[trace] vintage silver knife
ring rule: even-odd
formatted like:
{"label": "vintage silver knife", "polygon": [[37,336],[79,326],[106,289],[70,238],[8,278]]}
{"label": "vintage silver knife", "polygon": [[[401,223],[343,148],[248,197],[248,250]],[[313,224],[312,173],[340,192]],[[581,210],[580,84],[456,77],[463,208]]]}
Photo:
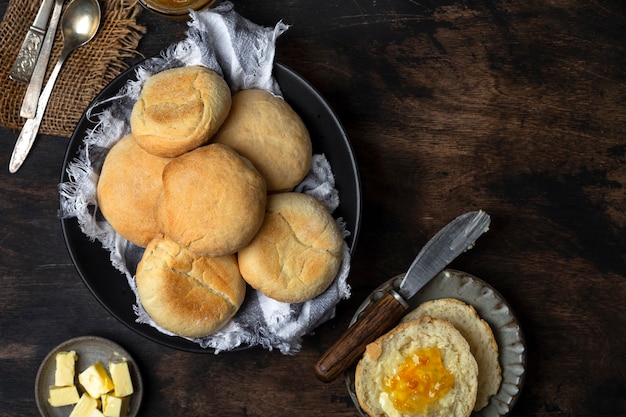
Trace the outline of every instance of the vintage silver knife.
{"label": "vintage silver knife", "polygon": [[333,380],[351,366],[363,353],[367,344],[372,342],[391,328],[409,307],[407,300],[411,298],[433,278],[439,274],[448,264],[466,250],[471,248],[476,240],[490,227],[490,216],[481,210],[464,214],[456,218],[436,234],[421,250],[409,268],[397,291],[391,290],[369,307],[319,359],[315,367],[316,376],[322,381],[329,382]]}
{"label": "vintage silver knife", "polygon": [[28,83],[32,75],[41,47],[43,39],[45,35],[49,17],[55,0],[43,0],[43,1],[33,23],[30,27],[28,31],[9,75],[11,79],[24,83]]}
{"label": "vintage silver knife", "polygon": [[42,89],[44,80],[50,57],[60,18],[64,0],[54,0],[54,6],[47,31],[38,57],[22,102],[20,112],[20,116],[24,118],[34,118],[36,113],[37,106]]}

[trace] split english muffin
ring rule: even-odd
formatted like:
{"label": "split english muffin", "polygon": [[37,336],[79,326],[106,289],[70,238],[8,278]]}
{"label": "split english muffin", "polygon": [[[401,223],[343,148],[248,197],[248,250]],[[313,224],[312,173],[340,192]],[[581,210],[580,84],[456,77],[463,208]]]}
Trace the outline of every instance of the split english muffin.
{"label": "split english muffin", "polygon": [[147,247],[137,268],[136,277],[137,289],[142,306],[154,321],[163,328],[178,335],[191,338],[207,336],[219,330],[233,317],[240,307],[245,297],[246,285],[239,272],[235,255],[212,258],[198,256],[181,247],[168,238],[161,236],[152,240]]}
{"label": "split english muffin", "polygon": [[201,66],[187,66],[163,71],[153,75],[145,82],[139,97],[132,110],[130,118],[131,130],[139,145],[148,152],[161,157],[176,157],[206,143],[220,127],[228,115],[232,102],[231,91],[225,80],[216,72]]}
{"label": "split english muffin", "polygon": [[155,156],[145,151],[139,146],[132,135],[127,135],[114,145],[106,156],[97,185],[97,198],[100,211],[116,232],[129,241],[144,248],[160,231],[153,214],[154,205],[162,189],[162,181],[161,176],[164,168],[172,159]]}
{"label": "split english muffin", "polygon": [[355,376],[355,388],[359,405],[371,417],[393,416],[466,417],[470,415],[475,404],[478,381],[478,367],[467,342],[458,330],[448,321],[425,317],[400,324],[389,332],[367,346],[366,351],[357,366]]}
{"label": "split english muffin", "polygon": [[261,226],[264,219],[267,195],[265,180],[251,163],[228,146],[220,144],[210,144],[191,151],[172,160],[163,170],[163,189],[155,205],[154,214],[161,231],[181,246],[201,256],[215,257],[235,253],[251,241]]}
{"label": "split english muffin", "polygon": [[323,204],[314,198],[305,194],[291,192],[269,195],[267,202],[265,218],[261,228],[250,244],[242,248],[238,254],[239,266],[243,277],[251,286],[270,298],[283,302],[297,303],[308,300],[322,293],[331,284],[338,272],[342,257],[343,240],[342,235],[334,219]]}
{"label": "split english muffin", "polygon": [[266,179],[268,191],[273,192],[291,190],[301,182],[311,167],[312,153],[312,146],[309,132],[300,117],[286,101],[264,90],[254,89],[247,89],[234,94],[231,110],[227,119],[213,138],[214,142],[226,144],[251,161]]}
{"label": "split english muffin", "polygon": [[454,325],[468,342],[472,353],[477,362],[479,371],[477,397],[474,411],[478,411],[488,405],[490,397],[498,392],[501,381],[501,369],[498,359],[498,346],[492,331],[488,324],[481,318],[473,307],[456,299],[448,298],[424,302],[404,317],[402,321],[408,321],[427,316],[448,321]]}

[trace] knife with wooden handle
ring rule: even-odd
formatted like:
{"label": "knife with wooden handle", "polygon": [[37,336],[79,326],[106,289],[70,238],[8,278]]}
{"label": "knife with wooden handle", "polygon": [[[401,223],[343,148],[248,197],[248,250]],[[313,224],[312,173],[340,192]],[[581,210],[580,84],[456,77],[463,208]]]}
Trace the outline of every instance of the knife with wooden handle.
{"label": "knife with wooden handle", "polygon": [[315,366],[316,377],[325,382],[330,382],[346,370],[360,358],[368,344],[372,342],[391,328],[410,307],[407,301],[436,276],[451,262],[463,252],[471,248],[477,239],[488,230],[490,223],[490,216],[482,210],[463,214],[455,219],[437,233],[421,250],[409,268],[397,291],[392,289],[361,314],[357,320],[320,358]]}

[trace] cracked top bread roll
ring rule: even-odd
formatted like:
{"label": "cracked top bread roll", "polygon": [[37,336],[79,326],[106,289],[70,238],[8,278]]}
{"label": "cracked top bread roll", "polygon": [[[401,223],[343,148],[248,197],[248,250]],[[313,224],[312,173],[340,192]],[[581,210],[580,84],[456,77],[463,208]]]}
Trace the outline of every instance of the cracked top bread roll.
{"label": "cracked top bread roll", "polygon": [[161,71],[147,79],[132,110],[130,120],[131,131],[142,148],[155,155],[165,157],[176,157],[206,143],[220,127],[229,113],[232,101],[230,88],[222,77],[210,69],[200,66],[188,66]]}
{"label": "cracked top bread roll", "polygon": [[490,397],[498,392],[501,381],[501,369],[498,359],[498,346],[492,331],[487,322],[480,318],[474,307],[456,299],[448,298],[428,301],[424,302],[404,317],[403,322],[426,316],[446,320],[452,323],[460,332],[469,343],[470,349],[477,362],[479,371],[478,380],[478,391],[474,411],[478,411],[488,405]]}
{"label": "cracked top bread roll", "polygon": [[268,297],[283,302],[297,303],[308,300],[320,294],[331,284],[338,272],[342,258],[343,241],[341,232],[332,216],[324,205],[313,197],[300,193],[289,192],[270,195],[267,201],[265,219],[261,228],[251,243],[239,251],[238,255],[240,270],[245,280],[253,287]]}
{"label": "cracked top bread roll", "polygon": [[191,151],[172,160],[163,170],[163,188],[155,205],[154,214],[161,231],[180,245],[201,256],[216,257],[234,253],[250,242],[260,228],[264,218],[267,195],[265,182],[262,176],[249,161],[227,146],[220,144],[210,144]]}
{"label": "cracked top bread roll", "polygon": [[109,151],[105,159],[97,185],[97,198],[99,208],[105,218],[118,234],[138,246],[144,247],[161,231],[153,215],[154,205],[162,189],[161,175],[165,166],[172,159],[155,156],[143,150],[137,143],[132,135],[127,135],[115,144]]}
{"label": "cracked top bread roll", "polygon": [[212,258],[198,256],[183,248],[164,236],[158,236],[149,243],[137,268],[136,283],[140,302],[153,321],[164,329],[181,336],[195,338],[206,336],[219,330],[236,314],[245,297],[246,285],[239,272],[235,255]]}
{"label": "cracked top bread roll", "polygon": [[478,381],[478,367],[467,342],[458,330],[448,321],[426,317],[402,323],[366,347],[366,351],[357,365],[355,373],[355,389],[360,406],[371,417],[391,416],[418,417],[466,417],[471,414],[475,403]]}
{"label": "cracked top bread roll", "polygon": [[252,162],[266,179],[268,192],[289,191],[302,181],[311,167],[312,147],[309,132],[300,117],[286,101],[264,90],[249,89],[242,90],[234,95],[230,114],[218,132],[214,136],[213,141],[225,144],[233,148]]}

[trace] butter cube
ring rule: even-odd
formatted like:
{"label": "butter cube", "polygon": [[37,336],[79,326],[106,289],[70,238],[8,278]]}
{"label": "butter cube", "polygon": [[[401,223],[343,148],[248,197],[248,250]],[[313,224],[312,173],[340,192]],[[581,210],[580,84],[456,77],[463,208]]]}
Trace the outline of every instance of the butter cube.
{"label": "butter cube", "polygon": [[94,408],[88,416],[89,417],[105,417],[105,416],[98,408]]}
{"label": "butter cube", "polygon": [[122,417],[127,414],[129,402],[129,397],[125,397],[121,398],[113,395],[102,395],[102,410],[105,417]]}
{"label": "butter cube", "polygon": [[68,352],[58,352],[55,357],[56,364],[55,375],[55,386],[69,386],[74,385],[75,369],[75,363],[77,359],[77,355],[75,351],[70,351]]}
{"label": "butter cube", "polygon": [[58,407],[72,404],[76,404],[79,400],[79,395],[77,389],[74,385],[69,386],[50,386],[49,391],[49,396],[48,401],[52,407]]}
{"label": "butter cube", "polygon": [[124,397],[133,394],[134,391],[129,369],[128,364],[125,360],[120,362],[113,362],[109,364],[109,370],[114,386],[114,395],[117,397]]}
{"label": "butter cube", "polygon": [[93,410],[98,408],[98,401],[90,396],[89,394],[85,393],[80,397],[80,399],[73,409],[69,416],[70,417],[89,417]]}
{"label": "butter cube", "polygon": [[102,363],[96,362],[79,374],[78,379],[81,384],[92,398],[98,398],[102,395],[108,393],[114,389],[113,383]]}

